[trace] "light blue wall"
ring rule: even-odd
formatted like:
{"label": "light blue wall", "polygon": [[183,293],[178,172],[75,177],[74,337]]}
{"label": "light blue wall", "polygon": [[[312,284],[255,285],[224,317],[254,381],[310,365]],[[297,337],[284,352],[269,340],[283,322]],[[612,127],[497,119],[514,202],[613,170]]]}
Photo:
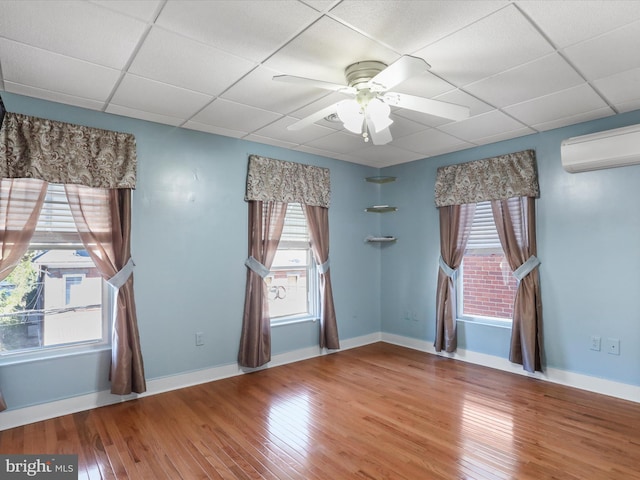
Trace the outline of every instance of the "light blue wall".
{"label": "light blue wall", "polygon": [[[560,144],[564,138],[640,123],[640,110],[599,120],[384,169],[382,174],[398,176],[397,182],[384,186],[381,202],[399,206],[398,212],[383,217],[382,223],[385,233],[399,236],[396,245],[382,252],[381,306],[382,331],[433,342],[435,330],[435,295],[439,250],[439,224],[433,196],[436,171],[439,166],[470,161],[527,149],[536,149],[541,195],[537,203],[538,251],[543,305],[544,353],[546,366],[640,386],[640,165],[576,174],[566,173],[561,167]],[[459,321],[459,348],[500,356],[508,357],[510,330]],[[605,340],[610,337],[621,339],[620,356],[609,355],[605,350]],[[589,350],[591,334],[603,337],[602,352]],[[406,315],[407,311],[416,313],[416,319]]]}
{"label": "light blue wall", "polygon": [[[378,201],[378,192],[364,181],[364,177],[377,174],[377,169],[279,148],[71,107],[21,96],[2,93],[7,110],[62,121],[133,133],[136,137],[138,157],[138,186],[133,195],[132,254],[136,263],[135,291],[142,347],[147,378],[152,379],[236,362],[240,333],[246,273],[244,262],[247,252],[247,206],[243,199],[248,153],[331,168],[332,188],[330,219],[332,280],[340,336],[343,340],[380,331],[379,285],[380,275],[380,252],[362,242],[365,237],[379,229],[379,218],[364,213],[364,207]],[[106,389],[110,351],[29,362],[3,365],[0,369],[0,383],[7,402],[12,409]],[[318,322],[273,328],[273,355],[316,345],[318,341]],[[195,347],[195,332],[205,332],[205,346]]]}
{"label": "light blue wall", "polygon": [[[577,174],[563,172],[560,162],[560,142],[565,138],[640,122],[640,111],[380,170],[303,153],[76,108],[2,92],[8,110],[63,121],[134,133],[137,142],[139,164],[138,187],[134,194],[132,248],[136,263],[135,290],[146,372],[149,379],[235,363],[243,308],[247,227],[246,205],[243,199],[247,155],[251,153],[331,168],[332,192],[330,215],[332,277],[340,335],[343,340],[381,331],[429,341],[434,340],[435,288],[439,250],[438,216],[432,200],[436,167],[531,148],[537,151],[541,190],[538,206],[538,244],[544,313],[544,350],[547,366],[640,386],[640,255],[638,248],[640,241],[640,166]],[[110,351],[0,366],[0,384],[11,409],[108,389],[107,374]],[[510,330],[465,323],[459,325],[459,347],[507,358]],[[317,324],[311,323],[273,328],[273,354],[317,345]],[[621,338],[621,356],[588,350],[590,335]],[[397,234],[398,242],[390,245],[364,244],[367,234]],[[399,206],[398,212],[383,215],[363,213],[364,206],[382,203]],[[379,174],[398,176],[396,183],[377,185],[364,182],[363,177]],[[195,347],[194,332],[205,332],[205,346]]]}

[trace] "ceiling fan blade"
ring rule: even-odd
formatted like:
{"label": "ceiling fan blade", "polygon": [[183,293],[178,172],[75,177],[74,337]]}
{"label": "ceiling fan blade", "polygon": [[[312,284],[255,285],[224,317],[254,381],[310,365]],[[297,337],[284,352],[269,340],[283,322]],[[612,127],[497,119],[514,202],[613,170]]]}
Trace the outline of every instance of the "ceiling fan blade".
{"label": "ceiling fan blade", "polygon": [[375,126],[369,117],[366,119],[367,125],[367,130],[370,137],[374,145],[384,145],[392,141],[392,137],[389,128],[387,127],[376,132]]}
{"label": "ceiling fan blade", "polygon": [[337,104],[333,104],[318,111],[288,126],[287,129],[293,131],[299,130],[308,126],[328,116],[337,112]]}
{"label": "ceiling fan blade", "polygon": [[369,83],[372,89],[378,91],[387,91],[410,77],[420,74],[426,71],[430,68],[429,64],[421,58],[407,55],[404,55],[372,78]]}
{"label": "ceiling fan blade", "polygon": [[303,77],[288,75],[277,75],[272,77],[273,81],[278,81],[295,84],[324,89],[347,94],[353,94],[357,93],[355,88],[344,85],[337,84],[320,80],[311,79]]}
{"label": "ceiling fan blade", "polygon": [[411,95],[392,92],[388,92],[380,97],[389,105],[395,106],[427,114],[455,120],[463,120],[469,117],[470,113],[469,107],[425,98]]}

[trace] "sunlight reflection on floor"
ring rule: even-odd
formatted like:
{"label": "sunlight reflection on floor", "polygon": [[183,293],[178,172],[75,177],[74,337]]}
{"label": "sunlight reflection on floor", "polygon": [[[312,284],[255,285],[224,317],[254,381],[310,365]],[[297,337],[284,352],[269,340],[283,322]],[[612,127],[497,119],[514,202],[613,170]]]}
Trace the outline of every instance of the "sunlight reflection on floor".
{"label": "sunlight reflection on floor", "polygon": [[289,444],[295,445],[301,452],[307,452],[311,446],[311,434],[309,430],[310,416],[310,407],[308,394],[303,392],[294,396],[275,402],[270,408],[268,416],[268,430],[269,434],[272,439],[279,439]]}

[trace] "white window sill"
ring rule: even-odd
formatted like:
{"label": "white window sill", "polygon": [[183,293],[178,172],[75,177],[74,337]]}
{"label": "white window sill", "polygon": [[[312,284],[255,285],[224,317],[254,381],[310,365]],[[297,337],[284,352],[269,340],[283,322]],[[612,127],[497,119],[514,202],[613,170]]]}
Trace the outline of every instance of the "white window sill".
{"label": "white window sill", "polygon": [[476,317],[471,318],[469,317],[456,318],[456,322],[462,322],[472,324],[488,326],[493,327],[502,328],[512,330],[512,322],[507,320],[494,319],[490,318]]}
{"label": "white window sill", "polygon": [[314,322],[318,321],[318,317],[299,317],[297,318],[287,318],[280,320],[271,320],[271,326],[272,328],[289,325],[303,323]]}
{"label": "white window sill", "polygon": [[30,351],[10,353],[5,353],[0,356],[0,366],[4,366],[43,361],[59,358],[81,355],[98,352],[111,350],[111,345],[102,343],[97,344],[88,344],[73,346],[52,347],[35,351]]}

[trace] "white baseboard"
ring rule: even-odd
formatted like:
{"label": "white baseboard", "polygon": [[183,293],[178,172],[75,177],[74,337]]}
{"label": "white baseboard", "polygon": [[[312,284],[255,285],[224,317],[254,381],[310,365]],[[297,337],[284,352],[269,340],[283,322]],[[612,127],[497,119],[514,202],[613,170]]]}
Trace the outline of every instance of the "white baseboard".
{"label": "white baseboard", "polygon": [[[131,400],[239,375],[246,373],[251,370],[242,369],[236,364],[230,364],[149,380],[145,394],[134,394],[123,396],[112,395],[109,391],[102,391],[8,411],[0,413],[0,431],[64,415]],[[433,345],[426,341],[387,333],[376,333],[341,341],[341,351],[381,341],[429,353],[530,377],[636,402],[640,402],[640,387],[556,369],[548,369],[543,373],[530,374],[524,371],[521,366],[510,363],[507,359],[461,349],[452,354],[435,352]],[[271,362],[263,368],[268,368],[304,360],[335,352],[322,350],[318,347],[310,347],[289,352],[274,355]]]}
{"label": "white baseboard", "polygon": [[[157,394],[239,375],[260,369],[243,369],[236,364],[228,364],[176,375],[147,380],[147,391],[142,394],[134,394],[122,396],[113,395],[107,390],[12,410],[8,410],[0,413],[0,431],[65,415]],[[287,364],[335,352],[323,350],[316,346],[274,355],[270,363],[261,369]],[[341,350],[351,349],[380,341],[381,337],[380,332],[341,341]]]}
{"label": "white baseboard", "polygon": [[533,374],[524,371],[521,365],[511,363],[508,359],[481,353],[459,349],[454,353],[436,352],[433,344],[426,341],[383,332],[380,339],[385,342],[445,357],[459,360],[516,374],[523,375],[563,385],[640,403],[640,386],[632,385],[600,378],[553,368],[546,368],[544,372],[537,372]]}

